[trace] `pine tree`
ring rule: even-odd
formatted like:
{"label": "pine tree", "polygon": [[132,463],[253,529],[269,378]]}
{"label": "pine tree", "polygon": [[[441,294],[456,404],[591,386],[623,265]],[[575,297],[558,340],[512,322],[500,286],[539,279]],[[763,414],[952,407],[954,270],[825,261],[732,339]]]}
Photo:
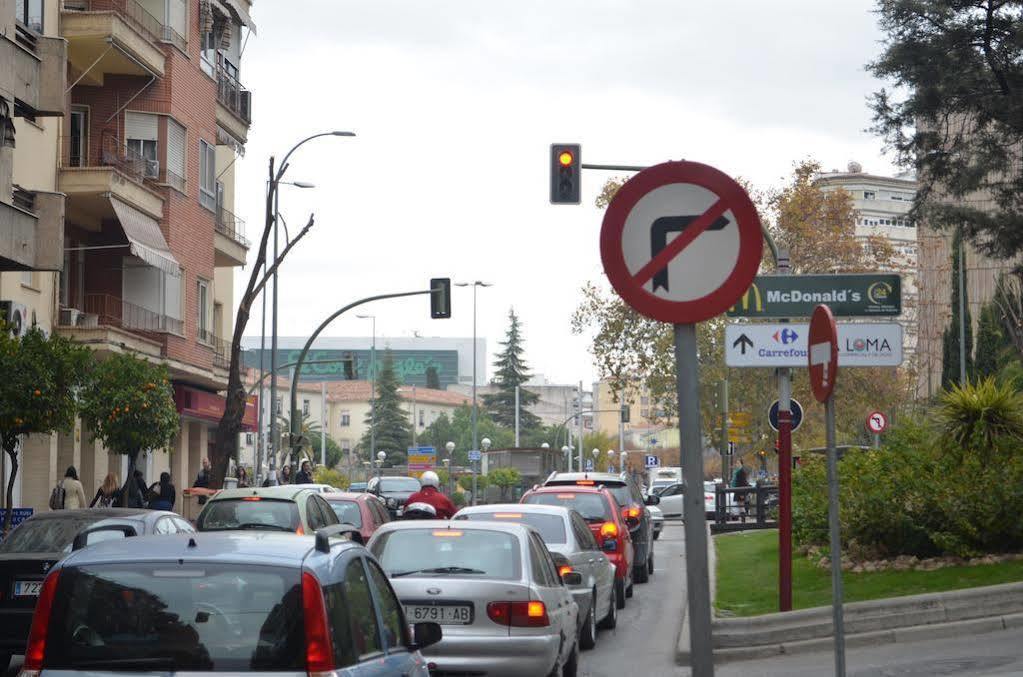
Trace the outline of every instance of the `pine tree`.
{"label": "pine tree", "polygon": [[[961,256],[963,252],[961,230],[957,230],[952,240],[951,301],[951,316],[950,323],[943,335],[943,354],[942,387],[947,390],[950,385],[960,383],[960,324],[959,275],[960,267],[963,263]],[[966,377],[968,382],[973,376],[974,371],[973,358],[973,334],[967,287],[967,275],[964,267],[963,272],[963,299],[965,334]]]}
{"label": "pine tree", "polygon": [[508,312],[510,325],[505,340],[500,344],[503,348],[494,364],[496,371],[492,384],[498,387],[498,393],[483,396],[483,406],[491,418],[499,425],[512,428],[515,422],[515,390],[519,385],[520,421],[520,430],[530,430],[540,425],[540,419],[529,411],[527,407],[537,403],[540,397],[522,387],[531,375],[523,356],[524,351],[519,321],[513,309]]}
{"label": "pine tree", "polygon": [[399,383],[394,370],[393,356],[389,348],[384,355],[376,383],[376,398],[371,403],[371,410],[367,413],[365,421],[367,428],[360,443],[362,450],[369,450],[371,441],[370,432],[375,426],[375,443],[376,449],[387,453],[386,463],[399,466],[407,461],[407,449],[411,442],[411,426],[408,413],[403,406],[398,390]]}

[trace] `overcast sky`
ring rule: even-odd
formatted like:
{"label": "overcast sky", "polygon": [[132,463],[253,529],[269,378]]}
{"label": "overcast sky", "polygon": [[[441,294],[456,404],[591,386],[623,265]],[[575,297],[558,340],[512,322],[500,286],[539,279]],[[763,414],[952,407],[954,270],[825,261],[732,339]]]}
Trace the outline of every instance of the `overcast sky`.
{"label": "overcast sky", "polygon": [[[551,206],[548,201],[548,151],[551,142],[580,142],[586,162],[643,165],[683,158],[707,163],[766,187],[780,183],[796,160],[812,155],[828,169],[856,160],[875,174],[893,171],[878,139],[864,131],[871,123],[866,99],[879,85],[863,68],[880,50],[872,0],[714,0],[360,0],[259,0],[252,9],[259,33],[248,38],[240,78],[254,93],[254,121],[239,172],[237,209],[254,240],[261,229],[267,158],[314,132],[336,129],[356,131],[355,139],[327,138],[313,141],[293,156],[288,179],[317,183],[316,191],[282,187],[281,208],[293,233],[313,211],[318,223],[282,268],[280,334],[308,335],[327,314],[356,299],[378,293],[424,288],[432,275],[494,283],[479,294],[479,330],[492,354],[505,331],[511,306],[523,320],[529,366],[556,382],[592,381],[597,375],[585,337],[572,336],[569,320],[586,280],[604,281],[597,248],[601,214],[592,203],[607,175],[588,171],[583,178],[583,206]],[[471,290],[456,290],[452,320],[430,320],[426,298],[379,302],[365,311],[377,314],[377,335],[471,336]],[[369,336],[369,322],[353,318],[337,320],[325,335]],[[258,314],[246,334],[259,334]]]}

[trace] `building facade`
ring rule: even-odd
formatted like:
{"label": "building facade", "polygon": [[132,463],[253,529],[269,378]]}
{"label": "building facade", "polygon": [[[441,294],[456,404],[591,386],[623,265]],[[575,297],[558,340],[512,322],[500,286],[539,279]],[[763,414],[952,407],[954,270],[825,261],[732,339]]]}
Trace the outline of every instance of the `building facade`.
{"label": "building facade", "polygon": [[598,410],[596,417],[596,430],[617,439],[622,406],[628,407],[630,421],[624,424],[626,448],[646,448],[647,432],[661,429],[666,426],[670,427],[671,421],[665,419],[663,411],[644,384],[638,382],[621,392],[615,392],[610,381],[602,380],[594,384],[594,409]]}
{"label": "building facade", "polygon": [[[543,426],[556,426],[565,425],[567,420],[571,426],[577,407],[579,386],[547,383],[543,377],[536,377],[528,382],[522,389],[537,395],[539,399],[536,403],[529,406],[528,410],[539,418]],[[483,396],[496,394],[499,389],[495,384],[477,386],[477,395],[481,408]],[[582,396],[584,412],[594,410],[592,392],[584,389]],[[449,391],[456,392],[467,397],[471,397],[471,385],[461,384],[448,386]],[[583,419],[584,432],[589,433],[592,429],[593,414],[584,413]]]}
{"label": "building facade", "polygon": [[[65,47],[59,75],[41,76],[40,82],[59,81],[59,106],[39,98],[35,108],[15,105],[15,128],[28,153],[14,157],[15,183],[37,194],[34,208],[41,224],[49,214],[60,212],[60,225],[40,225],[39,234],[58,249],[37,248],[35,264],[2,275],[0,296],[13,301],[30,297],[38,324],[88,346],[99,355],[129,351],[169,367],[182,424],[171,449],[148,451],[141,465],[150,482],[169,469],[179,489],[189,485],[209,447],[223,406],[222,392],[227,381],[228,339],[233,329],[233,276],[245,260],[249,246],[242,221],[233,215],[235,158],[243,151],[251,120],[251,95],[240,85],[240,43],[253,28],[249,0],[13,0],[15,34],[35,43],[41,54],[58,54],[49,36]],[[110,456],[79,424],[73,433],[25,442],[35,461],[24,464],[17,504],[39,509],[45,505],[51,487],[68,465],[75,465],[88,494],[112,471],[124,480],[126,460]],[[11,0],[2,0],[0,20],[10,21]]]}

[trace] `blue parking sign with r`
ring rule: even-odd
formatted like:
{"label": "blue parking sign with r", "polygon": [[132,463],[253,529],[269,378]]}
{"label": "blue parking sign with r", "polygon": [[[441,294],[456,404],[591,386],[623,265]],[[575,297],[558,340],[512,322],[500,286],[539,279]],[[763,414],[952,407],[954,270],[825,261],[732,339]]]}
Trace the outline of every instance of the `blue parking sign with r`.
{"label": "blue parking sign with r", "polygon": [[645,467],[650,468],[659,467],[659,458],[655,456],[651,455],[647,455],[645,458]]}
{"label": "blue parking sign with r", "polygon": [[586,472],[587,471],[593,471],[594,467],[593,465],[593,461],[591,459],[587,459],[585,465]]}

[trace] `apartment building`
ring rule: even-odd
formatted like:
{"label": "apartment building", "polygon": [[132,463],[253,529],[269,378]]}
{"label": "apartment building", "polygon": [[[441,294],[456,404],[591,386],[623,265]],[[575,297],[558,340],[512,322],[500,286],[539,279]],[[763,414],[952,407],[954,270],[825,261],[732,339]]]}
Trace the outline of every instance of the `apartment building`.
{"label": "apartment building", "polygon": [[[671,424],[665,419],[662,407],[651,395],[648,387],[638,382],[627,388],[624,393],[616,393],[609,380],[602,380],[594,385],[594,407],[597,411],[595,429],[617,439],[622,406],[629,408],[629,421],[624,428],[627,445],[632,444],[641,448],[645,444],[643,434],[652,430],[659,430],[666,424]],[[630,431],[635,431],[635,436]]]}
{"label": "apartment building", "polygon": [[[34,41],[40,64],[37,103],[28,106],[19,97],[14,108],[20,145],[21,125],[27,129],[29,153],[14,156],[15,184],[35,192],[35,212],[39,225],[35,263],[20,262],[19,273],[5,273],[1,290],[39,295],[34,309],[41,325],[86,345],[100,354],[130,351],[169,366],[182,425],[172,449],[149,451],[141,464],[150,481],[169,468],[179,488],[188,486],[209,446],[224,405],[220,392],[227,386],[228,341],[233,329],[233,274],[245,262],[248,246],[243,223],[233,215],[235,158],[243,152],[251,120],[252,96],[240,83],[242,44],[254,30],[249,0],[0,0],[6,21],[13,1],[15,33],[22,52]],[[125,477],[125,459],[110,456],[79,424],[73,434],[50,436],[48,454],[33,452],[34,461],[22,477],[18,504],[41,509],[52,485],[68,465],[76,465],[87,492],[93,491],[109,470]],[[50,74],[46,59],[63,59],[57,74]],[[59,225],[42,225],[51,214],[60,212]],[[20,212],[33,212],[23,198]],[[246,422],[255,423],[254,404]],[[53,88],[54,102],[42,96]]]}

